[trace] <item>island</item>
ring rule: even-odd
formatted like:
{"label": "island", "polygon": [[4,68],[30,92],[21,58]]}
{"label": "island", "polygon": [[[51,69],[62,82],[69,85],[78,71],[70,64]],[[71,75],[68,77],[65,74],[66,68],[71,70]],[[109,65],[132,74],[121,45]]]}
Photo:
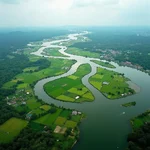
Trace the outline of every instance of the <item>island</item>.
{"label": "island", "polygon": [[121,105],[124,107],[129,107],[137,105],[136,104],[136,102],[128,102],[130,103],[125,103]]}

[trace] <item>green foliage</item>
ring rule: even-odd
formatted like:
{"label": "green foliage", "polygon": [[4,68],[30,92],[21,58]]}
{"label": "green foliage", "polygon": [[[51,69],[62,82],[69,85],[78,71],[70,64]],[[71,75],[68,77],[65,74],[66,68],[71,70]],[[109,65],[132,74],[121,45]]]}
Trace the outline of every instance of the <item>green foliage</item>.
{"label": "green foliage", "polygon": [[122,74],[112,71],[107,70],[102,68],[98,68],[97,71],[97,72],[94,76],[90,77],[89,82],[101,92],[108,98],[110,99],[114,99],[130,95],[135,93],[134,90],[130,89],[128,84],[125,82],[129,80],[123,76],[125,75],[123,74]]}
{"label": "green foliage", "polygon": [[107,62],[98,61],[96,60],[91,61],[102,66],[110,68],[114,68],[116,67],[111,64]]}
{"label": "green foliage", "polygon": [[143,125],[138,129],[134,131],[135,132],[129,134],[128,137],[129,144],[128,146],[129,150],[142,150],[140,149],[145,150],[149,150],[150,144],[150,123],[147,123]]}
{"label": "green foliage", "polygon": [[123,107],[129,107],[137,105],[136,104],[136,102],[130,102],[128,103],[122,104]]}
{"label": "green foliage", "polygon": [[[150,69],[150,58],[148,54],[150,53],[150,36],[145,36],[144,34],[148,33],[149,35],[149,30],[144,28],[142,29],[140,29],[143,33],[141,33],[138,37],[137,34],[139,34],[139,29],[136,28],[132,29],[134,28],[109,28],[105,27],[107,28],[100,28],[90,29],[92,33],[87,35],[89,39],[91,39],[92,40],[85,43],[85,42],[76,43],[70,47],[75,47],[82,50],[90,52],[94,52],[100,55],[101,55],[102,51],[106,50],[111,50],[120,51],[122,54],[115,57],[114,55],[114,58],[115,60],[121,62],[125,61],[129,61],[133,63],[134,64],[138,64],[142,66],[145,70],[148,69]],[[130,53],[127,52],[131,51],[130,52]],[[86,46],[86,50],[85,48]]]}
{"label": "green foliage", "polygon": [[10,118],[12,119],[7,120],[5,123],[0,126],[0,143],[7,143],[11,141],[18,135],[19,135],[20,131],[25,127],[26,127],[28,123],[27,121],[15,118]]}
{"label": "green foliage", "polygon": [[5,149],[10,150],[51,150],[56,140],[53,135],[53,134],[41,132],[36,132],[28,127],[24,129],[20,134],[12,143],[0,145],[0,149],[3,150],[7,150]]}
{"label": "green foliage", "polygon": [[66,56],[62,54],[58,51],[60,48],[47,48],[43,50],[45,51],[43,52],[46,52],[46,55],[55,56],[66,57]]}
{"label": "green foliage", "polygon": [[[86,74],[90,73],[91,70],[90,65],[86,64],[82,65],[81,65],[74,74],[70,77],[70,76],[58,79],[59,80],[52,81],[44,85],[44,89],[48,94],[49,95],[59,100],[72,102],[76,102],[93,101],[94,99],[94,98],[91,92],[83,85],[81,80]],[[78,96],[79,96],[77,100],[76,97]]]}
{"label": "green foliage", "polygon": [[0,124],[4,123],[4,122],[13,117],[21,117],[17,111],[15,110],[16,109],[6,104],[6,101],[0,101],[0,115],[1,113],[0,118]]}

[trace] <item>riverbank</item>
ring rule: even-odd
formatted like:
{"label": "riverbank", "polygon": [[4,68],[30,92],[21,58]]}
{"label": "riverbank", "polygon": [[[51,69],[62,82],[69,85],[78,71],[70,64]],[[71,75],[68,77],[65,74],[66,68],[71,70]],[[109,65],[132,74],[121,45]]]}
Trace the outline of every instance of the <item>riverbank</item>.
{"label": "riverbank", "polygon": [[[110,101],[107,99],[97,90],[87,82],[89,77],[94,74],[96,73],[95,68],[99,66],[95,64],[90,62],[92,66],[92,71],[89,75],[85,76],[83,80],[86,85],[92,92],[95,97],[96,100],[92,103],[86,103],[86,102],[81,105],[82,104],[69,103],[57,101],[50,97],[44,92],[43,87],[46,83],[60,78],[66,76],[68,76],[74,73],[77,69],[79,65],[73,66],[69,72],[62,76],[60,76],[53,78],[45,79],[41,81],[38,82],[35,86],[35,93],[38,97],[42,98],[45,102],[49,103],[53,103],[57,105],[58,106],[63,106],[67,108],[75,108],[79,110],[81,110],[87,114],[88,118],[85,123],[82,123],[80,127],[80,131],[81,131],[80,135],[81,139],[82,142],[77,142],[77,143],[73,149],[79,149],[77,150],[88,149],[92,149],[94,145],[95,150],[96,149],[104,149],[108,150],[111,149],[115,150],[118,146],[121,150],[126,147],[126,136],[130,129],[129,125],[127,123],[129,119],[130,118],[134,115],[140,111],[138,110],[142,111],[141,108],[142,104],[140,100],[141,98],[140,94],[145,96],[145,93],[139,93],[130,97],[126,97],[115,101]],[[147,83],[147,88],[149,82],[144,82],[139,80],[139,76],[144,76],[144,80],[148,81],[149,78],[144,74],[140,72],[138,72],[138,76],[134,76],[134,74],[137,74],[137,71],[127,67],[122,67],[115,64],[116,67],[115,71],[121,73],[125,73],[125,77],[126,76],[139,85],[145,90],[143,91],[148,91],[143,88],[143,84]],[[137,101],[138,102],[136,106],[135,107],[136,111],[130,111],[130,109],[126,109],[126,115],[120,115],[124,111],[123,107],[119,107],[121,104],[127,101],[130,101],[131,97]],[[84,60],[84,58],[85,57],[69,55],[74,59],[78,59],[77,64],[81,64],[83,62],[88,62],[89,64],[89,57]],[[94,117],[97,116],[102,119],[99,121]],[[106,126],[109,126],[107,128],[108,132],[106,134]],[[88,141],[92,144],[88,145],[87,145],[87,141]],[[109,145],[107,144],[108,140],[109,138]],[[102,137],[98,136],[100,135],[104,135]],[[116,134],[119,132],[121,134]],[[96,138],[91,138],[94,136]],[[142,108],[144,109],[147,105],[146,106]],[[110,128],[109,125],[110,125],[112,126]],[[92,133],[91,130],[91,126],[92,128]],[[139,107],[140,105],[140,109],[138,109]],[[147,102],[148,104],[148,99]],[[121,129],[123,128],[124,130]],[[92,137],[90,136],[93,135]],[[115,136],[116,138],[113,137]]]}

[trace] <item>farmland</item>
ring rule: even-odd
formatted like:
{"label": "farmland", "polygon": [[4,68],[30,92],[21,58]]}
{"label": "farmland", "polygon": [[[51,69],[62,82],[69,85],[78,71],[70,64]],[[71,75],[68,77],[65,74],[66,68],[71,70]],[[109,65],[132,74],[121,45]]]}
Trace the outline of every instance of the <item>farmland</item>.
{"label": "farmland", "polygon": [[114,66],[108,62],[104,62],[95,60],[91,61],[102,66],[110,68],[115,68],[115,66]]}
{"label": "farmland", "polygon": [[97,73],[93,76],[89,78],[89,82],[102,93],[108,98],[111,99],[115,99],[127,96],[132,94],[135,93],[134,90],[130,89],[128,84],[126,82],[130,79],[125,78],[124,75],[125,74],[116,73],[118,72],[111,71],[101,68],[97,68]]}
{"label": "farmland", "polygon": [[49,56],[55,56],[66,57],[66,56],[62,54],[58,51],[60,48],[46,48],[46,50],[45,48],[43,53]]}
{"label": "farmland", "polygon": [[12,118],[10,119],[0,126],[0,142],[6,143],[12,141],[15,137],[19,135],[20,131],[27,126],[28,122],[27,121],[15,118]]}
{"label": "farmland", "polygon": [[93,58],[100,58],[100,55],[98,53],[92,52],[91,52],[77,48],[73,47],[69,47],[65,52],[67,52],[67,53],[75,55],[88,57]]}
{"label": "farmland", "polygon": [[[50,82],[44,85],[44,88],[45,90],[48,94],[49,95],[59,100],[71,102],[76,102],[93,101],[94,99],[94,98],[91,92],[83,85],[81,80],[83,76],[84,76],[89,73],[90,73],[91,69],[89,65],[87,64],[83,65],[82,64],[74,74],[67,77],[61,78],[57,80]],[[52,90],[49,90],[50,89]]]}

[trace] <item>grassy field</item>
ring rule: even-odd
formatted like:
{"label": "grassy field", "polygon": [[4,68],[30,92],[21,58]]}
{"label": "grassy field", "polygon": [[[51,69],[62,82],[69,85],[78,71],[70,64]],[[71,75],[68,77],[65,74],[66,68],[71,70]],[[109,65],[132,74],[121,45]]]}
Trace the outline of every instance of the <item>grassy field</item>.
{"label": "grassy field", "polygon": [[97,53],[86,51],[78,48],[72,47],[74,48],[70,47],[64,52],[66,52],[70,54],[81,56],[93,58],[100,58],[100,55]]}
{"label": "grassy field", "polygon": [[63,117],[58,117],[55,121],[54,125],[55,124],[61,126],[63,126],[67,119]]}
{"label": "grassy field", "polygon": [[25,72],[32,72],[36,71],[39,67],[29,67],[27,68],[26,68],[22,71]]}
{"label": "grassy field", "polygon": [[60,48],[46,48],[45,50],[44,48],[44,52],[47,54],[45,55],[54,56],[66,57],[68,57],[62,54],[58,51]]}
{"label": "grassy field", "polygon": [[72,121],[79,122],[81,119],[81,115],[75,115],[77,116],[72,116],[71,119]]}
{"label": "grassy field", "polygon": [[63,110],[60,115],[62,117],[68,118],[71,114],[72,111],[70,110]]}
{"label": "grassy field", "polygon": [[34,121],[41,124],[48,125],[48,126],[52,125],[59,115],[61,113],[62,109],[57,109],[57,112],[53,114],[49,114],[51,113],[45,115],[40,118]]}
{"label": "grassy field", "polygon": [[64,73],[68,71],[71,66],[75,63],[75,61],[69,60],[52,59],[50,59],[48,60],[52,63],[51,64],[48,68],[38,71],[35,71],[35,73],[32,69],[33,72],[26,72],[29,71],[31,68],[34,69],[31,67],[24,69],[24,72],[16,76],[15,79],[13,79],[5,84],[4,83],[3,88],[11,88],[18,83],[17,82],[17,81],[21,81],[25,83],[23,83],[18,85],[17,86],[18,89],[27,88],[29,85],[30,84],[34,83],[41,79],[51,76],[56,76]]}
{"label": "grassy field", "polygon": [[77,72],[70,76],[62,78],[59,79],[48,83],[44,85],[44,89],[47,93],[49,95],[59,100],[71,102],[78,102],[89,101],[93,101],[94,99],[94,98],[91,92],[83,85],[81,81],[82,77],[89,73],[90,73],[91,70],[90,65],[86,64],[82,65],[77,69]]}
{"label": "grassy field", "polygon": [[10,119],[0,126],[0,143],[6,143],[12,141],[20,132],[23,128],[27,126],[28,122],[27,121],[15,118],[12,118]]}
{"label": "grassy field", "polygon": [[77,126],[77,122],[72,121],[68,120],[67,122],[66,120],[65,127],[70,128],[75,128]]}
{"label": "grassy field", "polygon": [[110,68],[114,68],[116,67],[111,64],[107,62],[98,61],[96,60],[91,61],[102,66]]}
{"label": "grassy field", "polygon": [[27,100],[27,104],[28,108],[32,110],[37,108],[41,106],[41,103],[36,100],[37,99],[32,98],[32,99]]}
{"label": "grassy field", "polygon": [[108,98],[110,99],[114,99],[123,97],[133,94],[134,92],[133,90],[129,88],[129,85],[125,82],[129,80],[123,76],[125,75],[121,74],[120,74],[116,72],[107,70],[102,68],[98,68],[97,71],[97,72],[94,76],[90,77],[89,82],[96,88],[101,92]]}
{"label": "grassy field", "polygon": [[144,113],[136,117],[131,120],[132,128],[134,130],[138,129],[139,128],[144,125],[145,122],[150,122],[150,110],[149,110]]}
{"label": "grassy field", "polygon": [[46,111],[50,110],[51,108],[51,106],[49,105],[44,105],[40,106],[40,108]]}

